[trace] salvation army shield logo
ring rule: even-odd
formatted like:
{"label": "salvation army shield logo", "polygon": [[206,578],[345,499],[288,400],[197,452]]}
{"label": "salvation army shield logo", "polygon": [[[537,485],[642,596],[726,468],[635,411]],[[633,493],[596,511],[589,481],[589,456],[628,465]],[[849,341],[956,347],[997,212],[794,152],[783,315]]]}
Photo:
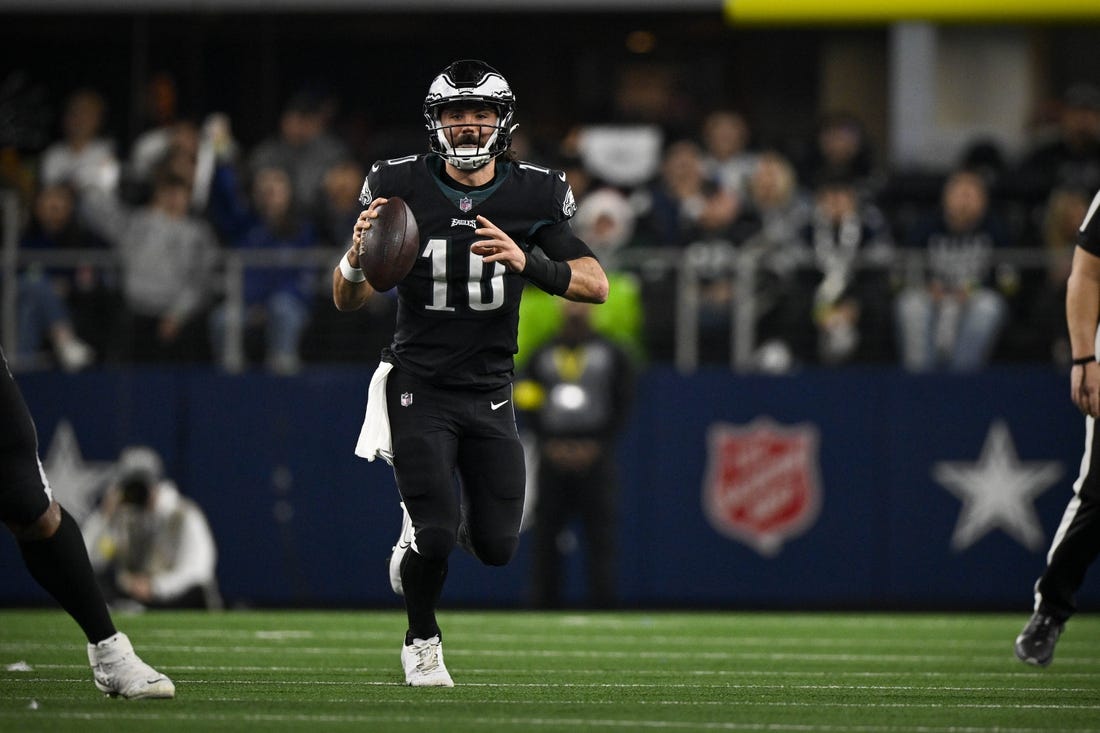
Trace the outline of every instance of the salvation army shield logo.
{"label": "salvation army shield logo", "polygon": [[748,545],[765,557],[777,554],[786,540],[803,532],[816,520],[821,507],[818,457],[819,435],[816,427],[807,423],[784,427],[768,418],[758,418],[748,425],[714,424],[708,430],[708,458],[702,500],[705,515],[714,528],[722,534]]}

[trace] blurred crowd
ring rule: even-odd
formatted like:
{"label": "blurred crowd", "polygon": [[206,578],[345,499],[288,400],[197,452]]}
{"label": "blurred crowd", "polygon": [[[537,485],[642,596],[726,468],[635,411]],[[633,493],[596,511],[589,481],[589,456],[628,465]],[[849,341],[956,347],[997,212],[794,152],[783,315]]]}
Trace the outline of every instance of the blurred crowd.
{"label": "blurred crowd", "polygon": [[[977,138],[948,170],[890,171],[857,114],[838,112],[823,116],[812,136],[782,148],[761,146],[748,117],[737,109],[710,109],[675,129],[640,120],[579,125],[557,139],[535,139],[517,131],[515,153],[522,159],[566,171],[579,204],[573,226],[603,259],[613,278],[611,306],[595,323],[642,359],[661,361],[672,357],[681,268],[690,261],[698,281],[697,321],[701,360],[729,364],[731,322],[739,304],[752,303],[752,369],[781,372],[804,364],[895,363],[914,371],[973,371],[994,360],[1065,363],[1069,357],[1063,310],[1065,282],[1077,229],[1100,182],[1100,89],[1074,84],[1022,153],[1009,156],[993,142]],[[16,367],[79,370],[91,365],[159,361],[212,362],[232,371],[261,366],[279,375],[295,374],[304,363],[374,358],[392,330],[392,292],[358,314],[336,314],[330,303],[328,278],[339,251],[348,246],[363,177],[374,158],[338,134],[332,100],[308,89],[289,98],[271,135],[248,148],[235,139],[232,120],[218,113],[196,120],[181,116],[171,79],[157,76],[149,85],[148,128],[128,144],[105,135],[106,101],[95,89],[77,89],[66,98],[53,141],[36,152],[4,150],[0,184],[17,192],[22,206],[18,246],[23,250],[64,250],[64,258],[23,259],[18,275]],[[554,307],[534,298],[521,319],[521,351],[553,335]],[[228,298],[227,254],[239,254],[244,267],[235,299]],[[331,248],[331,262],[303,254]]]}

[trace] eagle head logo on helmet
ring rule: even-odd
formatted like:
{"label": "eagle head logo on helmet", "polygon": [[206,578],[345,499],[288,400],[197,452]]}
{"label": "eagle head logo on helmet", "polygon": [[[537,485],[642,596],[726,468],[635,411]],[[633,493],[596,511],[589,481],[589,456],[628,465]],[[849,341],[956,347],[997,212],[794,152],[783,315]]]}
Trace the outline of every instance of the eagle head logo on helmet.
{"label": "eagle head logo on helmet", "polygon": [[[430,150],[460,170],[476,170],[510,148],[512,132],[519,126],[512,123],[515,111],[515,97],[508,83],[500,73],[484,62],[476,60],[460,60],[451,64],[432,81],[425,99],[423,111],[429,133]],[[453,145],[451,140],[454,126],[448,126],[441,121],[440,115],[442,108],[457,103],[485,103],[497,109],[498,118],[488,139],[478,145]]]}

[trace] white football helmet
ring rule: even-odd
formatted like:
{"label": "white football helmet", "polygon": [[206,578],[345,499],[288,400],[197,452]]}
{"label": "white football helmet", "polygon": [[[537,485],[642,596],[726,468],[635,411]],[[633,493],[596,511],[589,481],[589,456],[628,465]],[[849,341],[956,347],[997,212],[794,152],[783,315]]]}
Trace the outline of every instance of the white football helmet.
{"label": "white football helmet", "polygon": [[[475,170],[484,166],[492,159],[508,150],[510,146],[512,132],[519,126],[512,123],[515,111],[515,96],[502,75],[486,63],[476,60],[459,60],[444,69],[432,82],[424,103],[423,111],[429,133],[430,150],[460,170]],[[498,120],[491,135],[484,145],[471,145],[456,146],[452,144],[453,128],[440,122],[440,110],[448,104],[478,102],[491,105],[498,110]]]}

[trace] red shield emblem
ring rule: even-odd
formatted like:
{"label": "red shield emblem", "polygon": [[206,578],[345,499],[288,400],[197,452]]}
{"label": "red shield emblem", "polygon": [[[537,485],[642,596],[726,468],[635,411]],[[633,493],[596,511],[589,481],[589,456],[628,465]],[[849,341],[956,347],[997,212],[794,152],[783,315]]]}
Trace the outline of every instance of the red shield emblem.
{"label": "red shield emblem", "polygon": [[715,424],[708,429],[708,457],[702,504],[707,518],[719,532],[748,545],[766,557],[777,554],[785,540],[801,533],[816,520],[820,507],[818,452],[819,436],[815,425],[782,426],[767,418],[758,418],[748,425]]}

